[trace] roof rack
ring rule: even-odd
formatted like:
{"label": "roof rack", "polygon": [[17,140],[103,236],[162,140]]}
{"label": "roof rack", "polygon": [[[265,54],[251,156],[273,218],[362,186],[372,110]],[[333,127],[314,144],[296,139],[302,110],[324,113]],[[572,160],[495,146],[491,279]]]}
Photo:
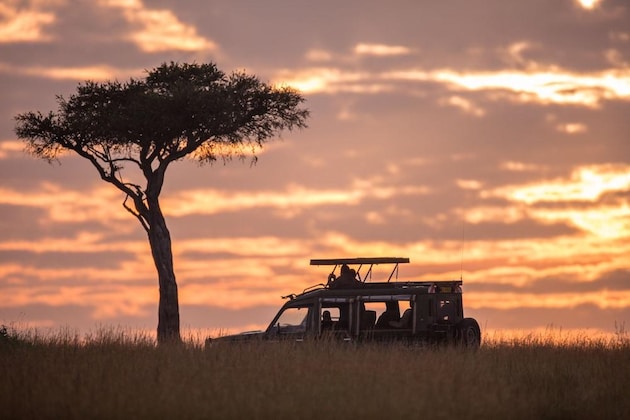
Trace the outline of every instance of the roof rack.
{"label": "roof rack", "polygon": [[[339,265],[360,265],[356,272],[356,273],[360,280],[364,283],[366,282],[368,276],[370,276],[374,265],[383,264],[393,264],[395,265],[389,276],[388,281],[389,282],[395,273],[398,277],[398,265],[401,263],[410,263],[410,258],[392,257],[360,257],[358,258],[347,258],[325,259],[313,259],[310,261],[310,265],[315,265],[319,266],[323,265],[334,266],[331,274],[334,280],[334,272]],[[361,279],[360,271],[363,265],[369,265],[369,269]]]}
{"label": "roof rack", "polygon": [[389,264],[410,263],[410,258],[392,257],[362,257],[360,258],[347,258],[325,259],[311,259],[310,265],[329,265],[352,264]]}

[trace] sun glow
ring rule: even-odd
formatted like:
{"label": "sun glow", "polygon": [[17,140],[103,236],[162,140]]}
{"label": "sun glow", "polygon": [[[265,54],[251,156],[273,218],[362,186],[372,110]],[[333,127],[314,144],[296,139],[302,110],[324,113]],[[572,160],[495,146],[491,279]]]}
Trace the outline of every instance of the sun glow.
{"label": "sun glow", "polygon": [[598,7],[602,0],[576,0],[577,3],[583,8],[589,10],[596,9],[594,8]]}

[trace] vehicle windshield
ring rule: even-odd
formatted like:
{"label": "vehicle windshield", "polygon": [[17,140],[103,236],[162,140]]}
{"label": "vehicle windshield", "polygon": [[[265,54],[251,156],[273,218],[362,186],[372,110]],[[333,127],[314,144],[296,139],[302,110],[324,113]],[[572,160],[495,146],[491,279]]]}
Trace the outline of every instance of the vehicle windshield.
{"label": "vehicle windshield", "polygon": [[308,316],[310,312],[310,306],[302,306],[300,307],[289,307],[284,309],[279,315],[270,327],[270,328],[283,333],[298,333],[305,332],[307,328]]}

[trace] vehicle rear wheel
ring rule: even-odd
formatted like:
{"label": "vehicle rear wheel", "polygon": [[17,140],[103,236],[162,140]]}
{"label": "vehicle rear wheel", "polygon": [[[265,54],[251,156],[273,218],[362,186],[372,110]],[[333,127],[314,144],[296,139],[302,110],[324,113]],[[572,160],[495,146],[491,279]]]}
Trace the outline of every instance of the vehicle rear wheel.
{"label": "vehicle rear wheel", "polygon": [[458,336],[460,344],[466,347],[473,348],[478,348],[481,343],[481,333],[480,328],[476,320],[472,318],[464,318],[458,325]]}

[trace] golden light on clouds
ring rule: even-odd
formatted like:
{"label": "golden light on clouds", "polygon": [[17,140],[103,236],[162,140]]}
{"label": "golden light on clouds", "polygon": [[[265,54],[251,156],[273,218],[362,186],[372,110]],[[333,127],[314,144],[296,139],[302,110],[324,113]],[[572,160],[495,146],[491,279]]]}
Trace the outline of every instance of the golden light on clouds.
{"label": "golden light on clouds", "polygon": [[[630,246],[621,247],[606,243],[581,242],[571,238],[549,241],[470,241],[466,246],[463,265],[464,271],[460,271],[462,243],[458,241],[443,242],[437,247],[432,241],[422,240],[405,244],[394,244],[384,241],[362,241],[334,232],[324,232],[315,239],[285,239],[274,237],[223,237],[198,240],[178,240],[173,244],[181,292],[179,301],[183,304],[210,305],[236,309],[272,304],[281,305],[280,296],[324,281],[328,272],[308,266],[308,259],[314,257],[312,249],[325,249],[329,255],[406,255],[412,257],[412,266],[401,269],[401,279],[433,279],[458,278],[463,273],[467,285],[492,282],[522,287],[542,276],[571,276],[572,281],[588,281],[597,278],[606,272],[624,266]],[[16,264],[0,264],[0,273],[18,286],[24,277],[41,278],[41,283],[35,286],[17,288],[4,305],[9,306],[38,303],[49,305],[92,305],[98,309],[92,316],[96,319],[105,319],[126,314],[141,314],[154,304],[153,269],[146,244],[127,245],[121,242],[98,246],[99,239],[85,237],[65,246],[61,250],[101,253],[106,250],[127,249],[136,257],[121,265],[105,269],[89,268],[52,269],[28,267]],[[531,307],[569,308],[581,304],[593,304],[603,308],[622,308],[630,305],[628,292],[603,295],[601,291],[583,293],[573,292],[531,295],[516,290],[512,292],[476,292],[467,294],[467,308],[521,308],[524,294],[531,297]],[[233,259],[193,260],[184,257],[187,252],[215,255],[232,254],[238,257],[236,266]],[[18,249],[15,244],[5,243],[0,249]],[[294,267],[296,272],[281,274],[289,267]],[[40,245],[33,242],[34,249],[45,250]],[[601,254],[609,256],[602,262]],[[58,283],[68,284],[59,288]],[[70,284],[79,279],[80,283]]]}
{"label": "golden light on clouds", "polygon": [[18,153],[23,154],[24,146],[23,142],[12,140],[5,140],[0,142],[0,160],[10,158],[8,157]]}
{"label": "golden light on clouds", "polygon": [[585,124],[579,123],[568,123],[564,124],[560,124],[556,125],[556,130],[563,133],[570,134],[579,134],[584,133],[587,131],[587,127]]}
{"label": "golden light on clouds", "polygon": [[467,99],[457,95],[453,95],[440,101],[441,105],[451,106],[459,109],[464,113],[478,117],[483,117],[485,114],[485,110],[482,108],[476,105],[471,101]]}
{"label": "golden light on clouds", "polygon": [[570,73],[559,70],[553,70],[534,72],[512,71],[506,71],[475,73],[462,73],[449,70],[428,73],[422,72],[393,73],[392,77],[399,77],[412,79],[441,81],[468,90],[474,91],[499,89],[514,93],[515,100],[521,102],[538,102],[544,104],[571,104],[592,107],[598,107],[603,99],[619,99],[630,100],[630,70],[611,70],[585,74]]}
{"label": "golden light on clouds", "polygon": [[597,7],[602,1],[603,0],[574,0],[583,8],[589,10],[591,10]]}
{"label": "golden light on clouds", "polygon": [[535,211],[531,214],[540,220],[545,220],[550,222],[561,221],[569,221],[574,225],[584,230],[603,238],[614,239],[620,239],[630,237],[630,207],[625,203],[619,206],[612,206],[602,205],[594,209],[586,210],[565,210],[543,211]]}
{"label": "golden light on clouds", "polygon": [[[468,227],[470,237],[465,244],[456,240],[435,242],[424,238],[404,243],[359,240],[337,231],[320,232],[316,238],[242,237],[219,237],[200,239],[177,239],[173,250],[182,291],[182,303],[224,305],[217,296],[224,296],[226,306],[233,307],[234,297],[239,296],[239,309],[279,301],[278,296],[321,282],[323,274],[306,266],[315,249],[326,250],[326,256],[355,255],[390,255],[411,256],[415,267],[402,275],[417,279],[458,278],[463,274],[468,285],[494,283],[523,287],[540,278],[569,278],[577,282],[594,280],[609,272],[626,267],[630,246],[622,240],[630,236],[630,209],[627,203],[600,202],[603,195],[627,190],[630,186],[630,167],[622,165],[596,165],[576,168],[568,177],[485,190],[482,181],[459,178],[456,185],[488,197],[502,197],[514,204],[491,207],[473,207],[462,210],[462,216],[471,226],[484,222],[514,223],[528,219],[544,223],[570,223],[583,232],[582,237],[564,236],[546,240],[474,240],[474,228]],[[16,252],[100,254],[110,252],[123,252],[130,255],[119,264],[108,268],[39,268],[10,263],[0,264],[0,275],[11,285],[27,284],[25,278],[35,278],[51,284],[80,278],[91,284],[84,286],[22,290],[10,299],[15,305],[38,302],[52,305],[89,303],[100,308],[92,315],[97,319],[142,313],[153,300],[146,296],[154,291],[140,284],[131,288],[115,285],[120,282],[141,282],[154,276],[148,245],[144,241],[110,240],[103,234],[85,232],[73,237],[0,241],[0,250]],[[366,198],[389,199],[401,195],[417,196],[430,192],[424,187],[387,187],[368,180],[354,183],[349,199],[347,190],[319,190],[293,186],[282,192],[266,191],[231,193],[205,189],[184,191],[164,197],[164,208],[169,217],[231,212],[257,208],[269,208],[294,214],[304,208],[331,205],[358,205]],[[53,223],[72,223],[89,220],[97,213],[112,233],[139,229],[125,210],[112,208],[111,203],[121,199],[116,191],[106,186],[94,189],[93,196],[65,190],[55,184],[42,184],[39,192],[0,191],[0,203],[39,208]],[[616,301],[600,292],[548,294],[539,303],[545,307],[567,308],[583,304],[595,304],[603,308],[622,308],[630,305],[627,296],[618,294]],[[477,292],[469,295],[469,306],[501,309],[521,307],[523,292],[487,294]],[[381,212],[365,212],[366,223],[381,224],[390,217],[398,217],[401,210],[392,205]],[[502,168],[514,171],[536,171],[538,167],[517,162],[505,162]],[[208,260],[202,257],[188,258],[190,253],[200,256],[234,255],[240,263],[235,268],[233,258]],[[117,295],[126,305],[106,305],[107,296]],[[287,267],[294,267],[301,276],[277,274]],[[104,282],[111,290],[93,290],[92,282]],[[571,205],[576,201],[593,203],[588,207]],[[274,279],[260,289],[260,278]],[[536,206],[542,203],[567,204],[554,207]],[[140,301],[132,294],[147,289]]]}
{"label": "golden light on clouds", "polygon": [[[141,255],[149,250],[148,245],[143,241],[136,242],[132,241],[116,242],[106,241],[105,235],[87,232],[79,232],[77,236],[68,238],[49,237],[43,236],[38,241],[26,240],[8,240],[0,241],[0,250],[7,251],[25,251],[37,253],[58,252],[66,252],[84,254],[90,253],[113,252],[126,252]],[[134,222],[131,218],[130,222]]]}
{"label": "golden light on clouds", "polygon": [[[96,186],[89,192],[65,189],[58,185],[52,183],[44,182],[38,191],[16,191],[0,187],[0,203],[18,206],[23,206],[39,208],[47,214],[46,223],[73,223],[88,222],[95,219],[103,221],[127,220],[130,216],[122,206],[123,196],[115,189],[105,184]],[[121,202],[120,209],[110,206],[117,202]]]}
{"label": "golden light on clouds", "polygon": [[36,287],[16,289],[16,293],[12,293],[4,303],[7,307],[38,304],[53,306],[65,306],[72,305],[88,307],[93,310],[91,315],[94,320],[105,320],[123,315],[132,316],[139,316],[148,315],[151,307],[155,302],[157,292],[151,284],[145,285],[125,285],[124,287],[101,284],[95,282],[82,285],[49,287],[44,285]]}
{"label": "golden light on clouds", "polygon": [[25,68],[23,73],[29,75],[48,78],[58,80],[74,80],[81,81],[85,80],[100,81],[104,81],[113,78],[116,74],[120,73],[118,70],[109,66],[91,66],[89,67],[37,67]]}
{"label": "golden light on clouds", "polygon": [[[429,190],[426,186],[389,186],[379,185],[379,180],[361,180],[354,183],[350,191],[346,189],[335,190],[306,188],[298,185],[289,185],[285,191],[254,191],[231,192],[209,189],[185,190],[165,195],[162,200],[162,206],[166,215],[170,217],[181,217],[193,215],[207,215],[243,211],[259,208],[275,209],[281,217],[293,217],[303,210],[313,207],[331,205],[359,205],[363,200],[370,199],[386,200],[404,196],[416,196],[428,194]],[[118,191],[105,184],[95,185],[89,193],[65,189],[56,184],[45,182],[40,185],[39,189],[31,191],[17,191],[0,187],[0,204],[37,208],[42,211],[41,224],[54,223],[78,223],[89,222],[95,219],[108,224],[114,232],[129,232],[137,227],[128,212],[122,207],[123,195]],[[121,202],[120,207],[111,204]],[[44,241],[38,246],[44,246]]]}
{"label": "golden light on clouds", "polygon": [[376,44],[362,43],[358,43],[354,49],[354,53],[358,55],[386,56],[407,55],[413,52],[408,47],[396,45]]}
{"label": "golden light on clouds", "polygon": [[104,81],[114,79],[123,79],[143,73],[143,69],[134,69],[118,68],[107,65],[81,66],[72,67],[44,66],[24,66],[18,67],[0,63],[0,73],[15,74],[34,77],[44,78],[54,80],[67,80],[81,82],[86,80],[97,81]]}
{"label": "golden light on clouds", "polygon": [[620,239],[630,237],[630,206],[626,200],[601,200],[607,194],[624,193],[630,190],[630,167],[622,165],[596,165],[576,168],[568,178],[545,180],[525,185],[513,185],[481,192],[481,197],[501,197],[515,204],[515,206],[487,207],[472,208],[466,211],[465,218],[471,223],[496,220],[512,223],[529,218],[545,223],[565,222],[599,238],[610,239]]}
{"label": "golden light on clouds", "polygon": [[517,172],[525,172],[538,171],[544,169],[540,165],[532,164],[527,164],[522,162],[510,161],[505,161],[500,164],[500,169]]}
{"label": "golden light on clouds", "polygon": [[147,8],[141,0],[100,0],[100,3],[104,6],[120,9],[128,22],[136,26],[136,29],[128,36],[142,51],[150,53],[169,51],[213,51],[217,49],[217,45],[212,41],[198,34],[197,30],[194,26],[183,23],[178,18],[171,10],[163,9],[156,10]]}
{"label": "golden light on clouds", "polygon": [[576,168],[567,179],[558,179],[536,183],[529,185],[517,187],[513,186],[502,188],[491,193],[512,200],[529,204],[540,202],[564,202],[577,200],[596,201],[605,193],[630,189],[630,166],[618,165],[595,165]]}
{"label": "golden light on clouds", "polygon": [[380,186],[363,182],[356,182],[352,189],[324,190],[305,188],[297,185],[289,186],[286,191],[248,192],[226,192],[209,189],[184,191],[164,197],[163,206],[166,214],[178,217],[194,214],[214,214],[223,212],[238,211],[256,208],[273,208],[287,211],[289,216],[302,209],[325,205],[356,205],[366,198],[389,199],[398,196],[410,196],[427,194],[428,188],[421,186],[408,186],[396,187]]}
{"label": "golden light on clouds", "polygon": [[310,61],[319,62],[325,62],[329,61],[333,59],[333,54],[328,51],[321,49],[312,49],[306,52],[305,58]]}
{"label": "golden light on clouds", "polygon": [[370,73],[346,71],[334,68],[320,67],[296,71],[290,70],[281,70],[275,78],[275,84],[289,85],[297,89],[306,94],[311,93],[327,93],[332,94],[342,92],[367,93],[376,93],[391,90],[391,87],[375,82],[366,83],[370,78]]}
{"label": "golden light on clouds", "polygon": [[55,13],[39,10],[31,5],[27,8],[21,7],[21,2],[9,0],[0,4],[0,43],[29,42],[42,42],[51,41],[52,37],[44,32],[45,27],[52,24],[56,21]]}
{"label": "golden light on clouds", "polygon": [[572,308],[582,305],[592,305],[604,309],[622,309],[630,306],[630,291],[603,291],[584,293],[557,293],[549,294],[516,292],[512,293],[498,293],[478,292],[466,295],[466,306],[470,308],[477,308],[490,307],[496,309],[539,308]]}
{"label": "golden light on clouds", "polygon": [[[481,22],[468,16],[475,7],[464,2],[449,26],[434,26],[434,14],[444,12],[440,5],[399,3],[396,13],[414,17],[396,20],[385,5],[354,10],[340,7],[332,16],[320,3],[312,3],[313,15],[305,20],[304,10],[274,3],[243,8],[243,2],[189,2],[134,0],[0,0],[0,73],[6,98],[0,164],[7,176],[0,185],[0,296],[0,324],[23,316],[31,326],[100,321],[154,325],[158,291],[155,267],[142,226],[121,206],[125,197],[74,158],[55,175],[23,153],[24,142],[16,141],[13,116],[21,111],[49,109],[52,92],[68,96],[74,82],[139,78],[159,60],[215,60],[221,68],[246,68],[277,85],[290,85],[300,90],[312,112],[312,125],[292,141],[242,149],[215,147],[216,155],[264,155],[272,165],[252,178],[230,168],[209,168],[202,174],[188,164],[180,165],[160,199],[173,239],[173,255],[180,296],[182,323],[234,327],[270,321],[259,315],[284,302],[279,297],[325,281],[331,267],[309,267],[310,258],[381,256],[411,257],[411,264],[401,266],[400,280],[463,279],[467,307],[505,327],[519,316],[519,325],[535,327],[560,317],[575,327],[586,318],[574,319],[573,308],[600,328],[630,308],[629,268],[630,252],[630,164],[625,163],[627,121],[622,117],[630,102],[630,37],[626,4],[598,0],[522,3],[522,15],[488,7]],[[141,184],[145,181],[129,166],[123,180]],[[524,136],[535,138],[536,147],[524,147]],[[518,25],[526,17],[536,16],[535,25]],[[301,27],[287,38],[287,22]],[[315,24],[322,15],[331,21],[325,26]]]}
{"label": "golden light on clouds", "polygon": [[457,186],[462,189],[474,190],[478,190],[482,188],[483,185],[482,182],[475,180],[471,180],[458,179],[456,182]]}
{"label": "golden light on clouds", "polygon": [[[371,94],[398,90],[397,84],[403,82],[432,82],[446,84],[452,91],[495,91],[504,92],[510,100],[517,102],[533,102],[543,104],[575,105],[593,108],[598,108],[603,100],[630,100],[630,69],[606,70],[597,72],[581,73],[570,72],[557,68],[530,71],[504,70],[492,72],[460,72],[447,69],[428,71],[415,69],[390,71],[381,73],[346,71],[336,68],[323,68],[319,67],[292,71],[285,70],[278,73],[275,79],[279,82],[290,85],[306,93],[320,93],[333,94],[343,92],[349,92]],[[458,95],[454,95],[441,102],[445,104],[455,106],[473,115],[482,116],[485,111]]]}

